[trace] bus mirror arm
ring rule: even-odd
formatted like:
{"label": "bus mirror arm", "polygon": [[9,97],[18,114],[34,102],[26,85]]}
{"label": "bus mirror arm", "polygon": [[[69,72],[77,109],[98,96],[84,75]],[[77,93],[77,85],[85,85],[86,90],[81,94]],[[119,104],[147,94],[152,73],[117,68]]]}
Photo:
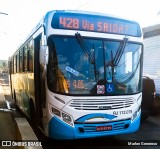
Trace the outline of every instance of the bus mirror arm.
{"label": "bus mirror arm", "polygon": [[49,55],[48,46],[45,45],[41,45],[40,50],[39,56],[39,60],[41,65],[44,65],[48,64],[48,57]]}

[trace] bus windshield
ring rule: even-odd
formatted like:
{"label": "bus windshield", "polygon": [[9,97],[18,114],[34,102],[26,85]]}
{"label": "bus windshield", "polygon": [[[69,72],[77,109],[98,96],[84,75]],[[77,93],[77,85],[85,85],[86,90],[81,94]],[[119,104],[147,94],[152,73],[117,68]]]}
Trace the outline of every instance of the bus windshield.
{"label": "bus windshield", "polygon": [[142,66],[142,61],[141,63],[142,55],[142,45],[137,43],[128,42],[128,40],[125,41],[125,45],[123,41],[99,39],[90,38],[82,37],[79,38],[75,36],[70,37],[66,36],[50,36],[48,41],[49,51],[49,62],[47,68],[47,81],[48,87],[50,91],[63,94],[75,95],[117,95],[132,94],[140,92],[142,88],[141,72]]}

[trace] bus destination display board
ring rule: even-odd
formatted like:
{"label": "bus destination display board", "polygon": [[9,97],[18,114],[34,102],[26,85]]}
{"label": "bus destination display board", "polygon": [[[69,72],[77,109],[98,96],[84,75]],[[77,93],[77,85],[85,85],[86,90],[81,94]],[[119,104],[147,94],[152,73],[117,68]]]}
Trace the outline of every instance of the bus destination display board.
{"label": "bus destination display board", "polygon": [[52,24],[51,24],[53,28],[60,29],[77,30],[88,31],[106,33],[119,34],[131,36],[140,37],[141,35],[141,33],[139,25],[135,22],[133,22],[116,18],[104,16],[91,15],[85,14],[67,13],[55,13],[52,20]]}

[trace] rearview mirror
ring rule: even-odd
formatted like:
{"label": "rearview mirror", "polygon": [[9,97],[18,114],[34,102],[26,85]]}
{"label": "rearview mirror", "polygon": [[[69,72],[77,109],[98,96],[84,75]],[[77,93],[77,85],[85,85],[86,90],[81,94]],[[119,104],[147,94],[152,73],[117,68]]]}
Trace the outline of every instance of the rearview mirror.
{"label": "rearview mirror", "polygon": [[44,45],[43,44],[40,48],[39,60],[41,65],[49,64],[48,63],[48,52],[49,54],[48,50],[48,46]]}

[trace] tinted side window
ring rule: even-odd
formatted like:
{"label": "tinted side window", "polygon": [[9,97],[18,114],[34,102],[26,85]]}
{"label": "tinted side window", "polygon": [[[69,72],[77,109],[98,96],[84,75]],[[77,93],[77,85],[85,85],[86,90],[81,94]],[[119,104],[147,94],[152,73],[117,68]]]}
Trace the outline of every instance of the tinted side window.
{"label": "tinted side window", "polygon": [[11,61],[11,72],[13,75],[14,71],[14,58],[12,58]]}
{"label": "tinted side window", "polygon": [[33,46],[33,40],[31,40],[29,44],[28,53],[27,52],[28,58],[28,68],[30,72],[33,72],[33,63],[34,59],[33,54],[34,56],[34,49],[33,51],[34,47],[33,48],[34,44]]}
{"label": "tinted side window", "polygon": [[20,67],[19,71],[22,72],[23,72],[23,49],[24,48],[20,49],[20,54],[19,52],[20,56],[19,57]]}
{"label": "tinted side window", "polygon": [[16,72],[19,72],[19,51],[16,56]]}
{"label": "tinted side window", "polygon": [[17,55],[15,55],[14,58],[14,73],[18,72],[17,71],[17,66],[16,68],[17,62]]}
{"label": "tinted side window", "polygon": [[24,71],[27,71],[28,70],[27,61],[27,52],[28,48],[27,44],[24,48]]}

